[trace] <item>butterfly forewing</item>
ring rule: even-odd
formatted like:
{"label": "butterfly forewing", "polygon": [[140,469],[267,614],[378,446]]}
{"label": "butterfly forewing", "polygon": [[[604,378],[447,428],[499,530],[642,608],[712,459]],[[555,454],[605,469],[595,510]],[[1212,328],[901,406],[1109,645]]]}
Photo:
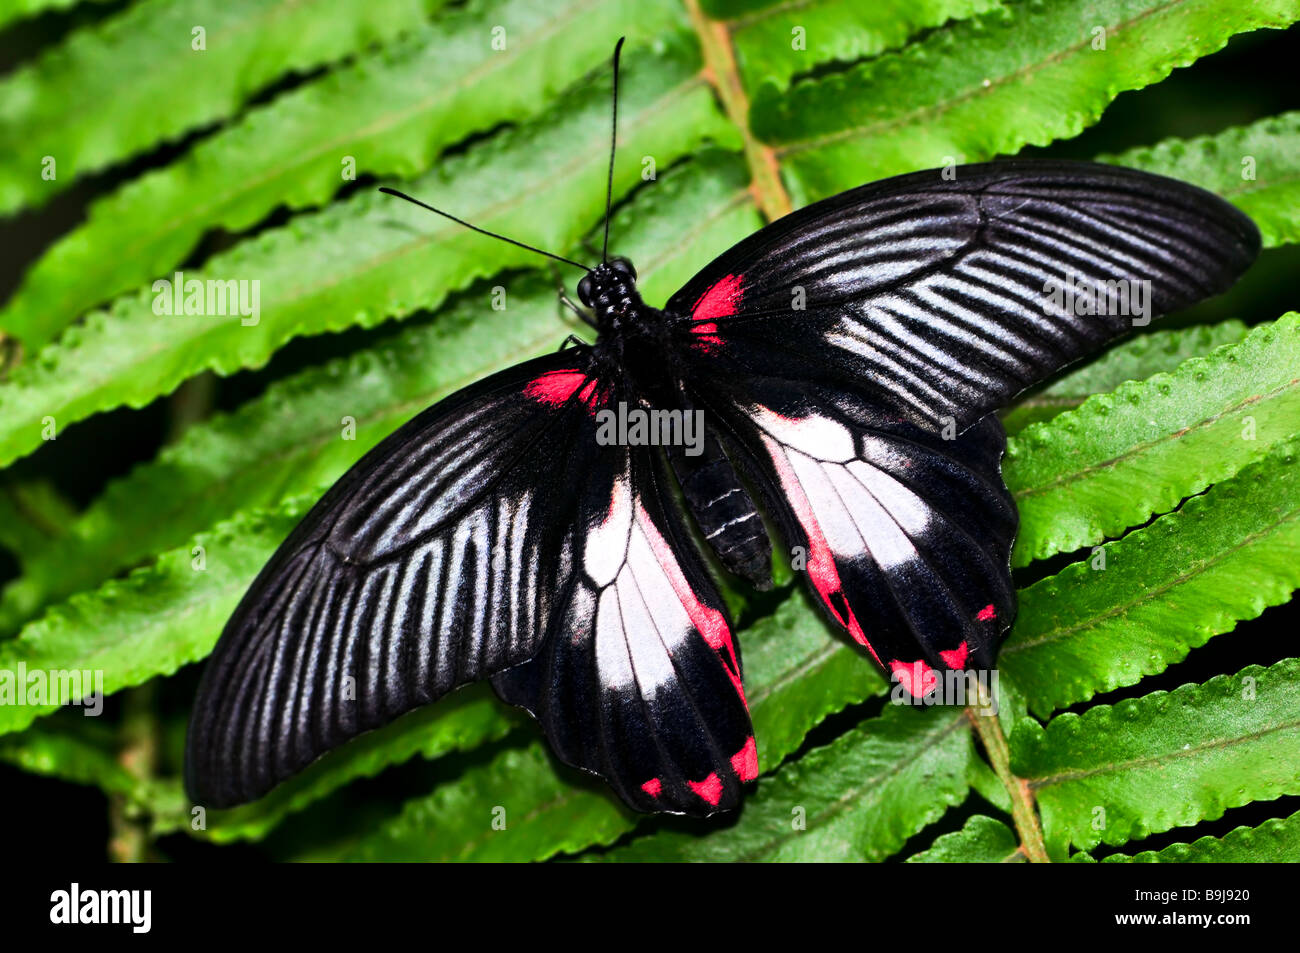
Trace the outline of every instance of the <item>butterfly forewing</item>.
{"label": "butterfly forewing", "polygon": [[[688,376],[710,377],[724,361],[736,369],[799,380],[838,379],[867,390],[873,401],[936,428],[951,420],[961,431],[1016,395],[1148,320],[1225,290],[1256,257],[1260,236],[1249,219],[1218,197],[1190,185],[1136,171],[1090,163],[1013,160],[905,175],[871,184],[811,205],[764,228],[712,262],[667,303],[685,354],[695,358]],[[1099,294],[1116,313],[1095,313]]]}
{"label": "butterfly forewing", "polygon": [[256,797],[324,752],[468,681],[479,680],[535,655],[557,592],[572,571],[570,553],[579,531],[574,490],[597,473],[599,460],[586,433],[594,383],[567,353],[520,365],[474,386],[424,412],[372,450],[325,495],[263,569],[228,623],[205,671],[188,735],[187,784],[195,801],[219,807]]}

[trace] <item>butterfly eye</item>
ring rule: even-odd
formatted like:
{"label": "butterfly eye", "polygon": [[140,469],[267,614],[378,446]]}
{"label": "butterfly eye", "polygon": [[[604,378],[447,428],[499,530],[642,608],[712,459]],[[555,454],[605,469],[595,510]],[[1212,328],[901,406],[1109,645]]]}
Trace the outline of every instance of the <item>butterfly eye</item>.
{"label": "butterfly eye", "polygon": [[577,287],[577,293],[580,300],[586,307],[592,307],[592,275],[589,273],[582,278]]}
{"label": "butterfly eye", "polygon": [[637,276],[636,270],[632,264],[627,258],[621,257],[616,257],[609,260],[608,264],[613,268],[635,280]]}

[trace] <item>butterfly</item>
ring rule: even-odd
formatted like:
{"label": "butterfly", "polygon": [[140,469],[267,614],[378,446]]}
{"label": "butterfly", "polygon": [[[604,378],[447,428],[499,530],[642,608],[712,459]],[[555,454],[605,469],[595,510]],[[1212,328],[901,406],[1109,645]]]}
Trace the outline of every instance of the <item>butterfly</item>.
{"label": "butterfly", "polygon": [[1016,611],[1008,561],[1018,514],[999,471],[1006,437],[995,412],[1021,393],[1149,320],[1226,290],[1258,255],[1259,233],[1247,217],[1213,194],[1168,178],[1088,162],[1016,159],[901,175],[842,193],[774,221],[710,262],[659,310],[641,300],[632,263],[609,255],[609,200],[601,262],[592,266],[533,249],[585,270],[571,306],[598,331],[593,345],[572,337],[559,351],[498,372],[423,411],[363,457],[315,505],[261,571],[226,626],[202,677],[187,738],[186,785],[193,802],[221,808],[255,799],[330,750],[464,684],[489,678],[498,696],[534,715],[561,761],[601,776],[632,809],[703,816],[736,807],[759,769],[735,632],[697,538],[725,570],[760,588],[770,586],[773,550],[764,512],[826,617],[908,692],[923,697],[947,671],[988,670]]}

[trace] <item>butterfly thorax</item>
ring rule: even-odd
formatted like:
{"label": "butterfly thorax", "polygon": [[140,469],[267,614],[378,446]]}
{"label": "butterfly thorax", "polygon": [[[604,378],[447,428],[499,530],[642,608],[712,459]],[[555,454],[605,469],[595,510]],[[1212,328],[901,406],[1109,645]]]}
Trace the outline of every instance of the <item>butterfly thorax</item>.
{"label": "butterfly thorax", "polygon": [[640,400],[662,406],[675,405],[671,356],[667,324],[663,312],[646,304],[637,290],[635,269],[625,258],[614,258],[597,266],[578,284],[579,297],[591,310],[598,333],[596,348],[597,360],[620,378]]}

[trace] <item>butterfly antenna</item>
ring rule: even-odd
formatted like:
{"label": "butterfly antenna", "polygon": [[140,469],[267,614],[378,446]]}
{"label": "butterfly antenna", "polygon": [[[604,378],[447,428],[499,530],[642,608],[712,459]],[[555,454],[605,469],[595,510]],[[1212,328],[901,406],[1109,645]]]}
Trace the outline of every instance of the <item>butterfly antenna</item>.
{"label": "butterfly antenna", "polygon": [[607,261],[607,256],[609,237],[610,218],[612,205],[612,188],[617,131],[618,91],[618,81],[620,54],[626,37],[620,37],[616,44],[613,56],[613,83],[611,137],[609,166],[608,171],[606,213],[604,227],[604,240],[602,252],[602,262]]}
{"label": "butterfly antenna", "polygon": [[390,195],[395,196],[448,219],[481,234],[509,243],[516,246],[577,267],[587,272],[593,271],[590,267],[573,260],[544,250],[476,226],[444,211],[433,207],[409,195],[397,190],[386,187],[380,187],[378,191]]}

